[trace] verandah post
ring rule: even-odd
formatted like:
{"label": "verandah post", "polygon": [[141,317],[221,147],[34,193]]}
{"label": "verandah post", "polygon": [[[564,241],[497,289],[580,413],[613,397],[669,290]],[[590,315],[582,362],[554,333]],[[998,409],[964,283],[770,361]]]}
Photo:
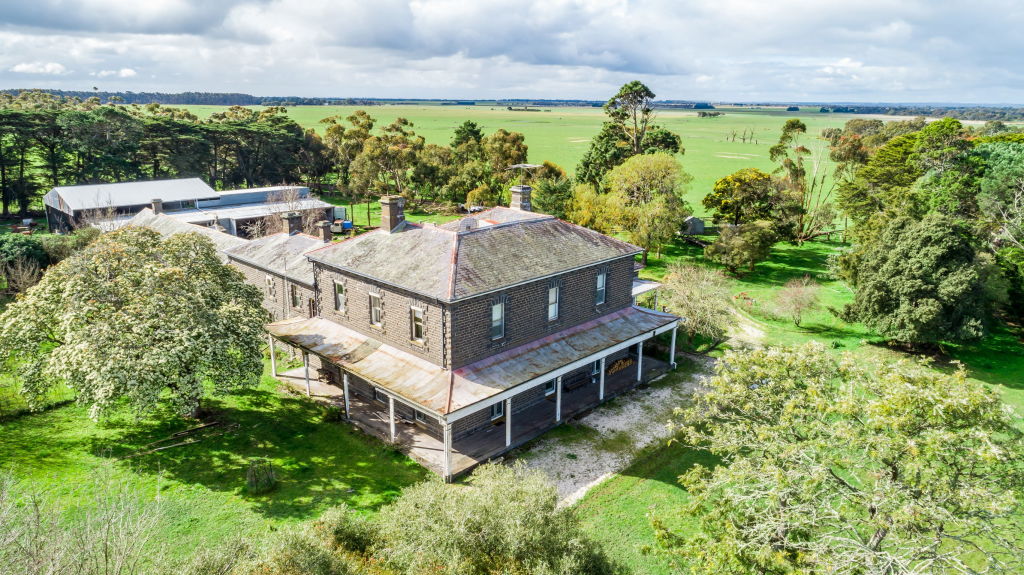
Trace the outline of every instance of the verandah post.
{"label": "verandah post", "polygon": [[642,372],[643,350],[643,341],[638,343],[637,364],[637,376],[636,378],[637,382],[642,382]]}
{"label": "verandah post", "polygon": [[443,437],[444,449],[444,455],[443,468],[445,481],[450,481],[452,476],[451,461],[452,440],[451,433],[451,424],[446,422],[444,425]]}
{"label": "verandah post", "polygon": [[309,371],[309,357],[308,352],[303,351],[302,355],[303,359],[306,391],[307,397],[311,396],[310,376]]}
{"label": "verandah post", "polygon": [[268,339],[270,358],[272,376],[276,378],[278,374],[276,364],[276,355],[275,351],[274,339],[272,335],[268,334]]}
{"label": "verandah post", "polygon": [[602,357],[600,360],[599,388],[599,400],[602,401],[604,400],[605,392],[605,376],[606,358]]}
{"label": "verandah post", "polygon": [[505,439],[506,447],[510,447],[512,436],[512,401],[510,397],[505,400],[505,419],[506,417],[505,426]]}
{"label": "verandah post", "polygon": [[395,420],[395,416],[394,397],[389,394],[389,416],[390,438],[391,442],[394,442],[396,437]]}
{"label": "verandah post", "polygon": [[561,422],[562,402],[562,377],[558,376],[556,379],[556,422]]}
{"label": "verandah post", "polygon": [[350,419],[349,387],[349,376],[348,372],[343,372],[343,391],[344,403],[345,415],[346,419]]}
{"label": "verandah post", "polygon": [[676,338],[677,336],[678,322],[673,328],[672,332],[670,350],[670,368],[675,370],[676,366]]}

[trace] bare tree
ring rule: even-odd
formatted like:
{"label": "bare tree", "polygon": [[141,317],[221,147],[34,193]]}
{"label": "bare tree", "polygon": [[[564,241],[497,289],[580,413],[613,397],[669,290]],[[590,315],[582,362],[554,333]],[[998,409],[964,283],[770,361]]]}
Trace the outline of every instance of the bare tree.
{"label": "bare tree", "polygon": [[683,345],[694,345],[692,338],[699,336],[708,341],[707,352],[715,348],[727,339],[727,330],[734,319],[731,302],[731,290],[728,280],[718,271],[702,266],[686,266],[677,264],[670,268],[664,280],[664,301],[668,309],[686,320],[681,325],[684,336]]}
{"label": "bare tree", "polygon": [[779,314],[784,315],[793,321],[795,326],[800,327],[803,318],[806,313],[819,307],[819,293],[820,285],[806,275],[801,278],[796,278],[789,280],[776,296],[776,307]]}
{"label": "bare tree", "polygon": [[37,261],[24,257],[18,257],[11,263],[3,267],[0,273],[6,278],[7,288],[10,293],[21,293],[33,286],[38,282],[41,277],[41,272],[40,267]]}

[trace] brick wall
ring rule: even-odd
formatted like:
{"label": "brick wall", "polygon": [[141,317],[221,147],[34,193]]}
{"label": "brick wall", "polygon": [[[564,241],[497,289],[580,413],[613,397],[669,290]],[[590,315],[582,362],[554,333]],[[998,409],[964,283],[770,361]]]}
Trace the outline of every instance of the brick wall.
{"label": "brick wall", "polygon": [[[442,354],[445,347],[443,340],[445,336],[442,326],[444,309],[442,305],[416,294],[315,264],[318,288],[320,292],[320,316],[438,365],[444,365]],[[424,338],[422,342],[412,341],[410,307],[422,309],[424,313]],[[381,298],[382,320],[380,328],[370,324],[370,292],[379,294]],[[343,311],[335,310],[334,281],[344,283],[346,290],[346,304]]]}
{"label": "brick wall", "polygon": [[[415,409],[401,401],[395,400],[395,413],[398,420],[397,425],[410,425],[404,422],[413,422],[422,431],[438,439],[442,439],[443,431],[439,423],[429,413],[426,421],[415,420]],[[349,394],[357,396],[371,405],[373,410],[380,414],[386,422],[389,413],[389,406],[387,401],[380,402],[374,399],[373,394],[374,385],[350,373],[349,378]],[[352,409],[360,409],[357,405]],[[353,413],[353,418],[358,414]]]}
{"label": "brick wall", "polygon": [[[497,294],[490,294],[453,304],[452,313],[452,364],[457,368],[548,335],[630,306],[632,301],[633,258],[625,257],[602,266],[594,266],[514,287]],[[491,305],[499,295],[507,297],[505,313],[505,336],[497,341],[490,338]],[[554,321],[548,321],[548,289],[554,280],[560,284],[559,317]],[[599,306],[595,305],[597,273],[607,267],[608,273],[605,304]]]}
{"label": "brick wall", "polygon": [[[271,313],[272,321],[276,321],[293,317],[310,317],[310,301],[314,299],[314,293],[312,289],[300,283],[293,282],[281,276],[233,259],[229,259],[230,264],[241,271],[247,282],[258,288],[263,295],[263,306]],[[293,284],[298,292],[299,306],[293,308],[290,291]],[[267,277],[272,279],[274,290],[268,289]]]}

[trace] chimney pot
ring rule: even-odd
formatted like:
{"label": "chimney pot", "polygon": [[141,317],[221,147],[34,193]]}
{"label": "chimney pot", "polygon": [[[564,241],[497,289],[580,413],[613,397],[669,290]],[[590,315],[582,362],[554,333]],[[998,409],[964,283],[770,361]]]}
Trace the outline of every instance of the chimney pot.
{"label": "chimney pot", "polygon": [[510,209],[532,212],[531,197],[532,188],[527,185],[518,185],[510,187],[511,195],[511,200]]}
{"label": "chimney pot", "polygon": [[397,195],[387,195],[381,197],[380,201],[381,207],[381,227],[390,233],[395,231],[405,220],[404,215],[404,198]]}
{"label": "chimney pot", "polygon": [[282,214],[282,218],[286,221],[288,235],[296,235],[302,231],[302,214],[299,212],[293,211]]}
{"label": "chimney pot", "polygon": [[158,214],[163,213],[162,199],[157,198],[151,200],[151,208],[154,214]]}
{"label": "chimney pot", "polygon": [[321,221],[316,224],[320,229],[320,234],[322,239],[324,243],[331,243],[333,238],[330,221]]}

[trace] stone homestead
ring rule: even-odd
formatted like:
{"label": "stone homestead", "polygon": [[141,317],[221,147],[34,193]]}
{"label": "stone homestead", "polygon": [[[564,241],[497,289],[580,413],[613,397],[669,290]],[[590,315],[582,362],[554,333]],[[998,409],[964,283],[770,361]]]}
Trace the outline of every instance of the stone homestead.
{"label": "stone homestead", "polygon": [[[678,317],[634,305],[634,260],[638,247],[529,209],[529,186],[514,187],[512,208],[498,207],[442,225],[405,221],[401,197],[383,197],[381,228],[337,243],[302,235],[263,238],[226,252],[234,265],[250,265],[250,282],[264,282],[268,303],[283,318],[267,326],[272,339],[300,352],[304,367],[277,376],[311,392],[330,397],[344,408],[346,416],[366,431],[398,444],[428,468],[448,479],[529,440],[564,420],[673,367],[644,353],[645,341],[669,331],[673,358]],[[280,307],[279,277],[291,276],[300,298],[311,297],[311,303]],[[307,260],[309,270],[301,270],[301,258]]]}

